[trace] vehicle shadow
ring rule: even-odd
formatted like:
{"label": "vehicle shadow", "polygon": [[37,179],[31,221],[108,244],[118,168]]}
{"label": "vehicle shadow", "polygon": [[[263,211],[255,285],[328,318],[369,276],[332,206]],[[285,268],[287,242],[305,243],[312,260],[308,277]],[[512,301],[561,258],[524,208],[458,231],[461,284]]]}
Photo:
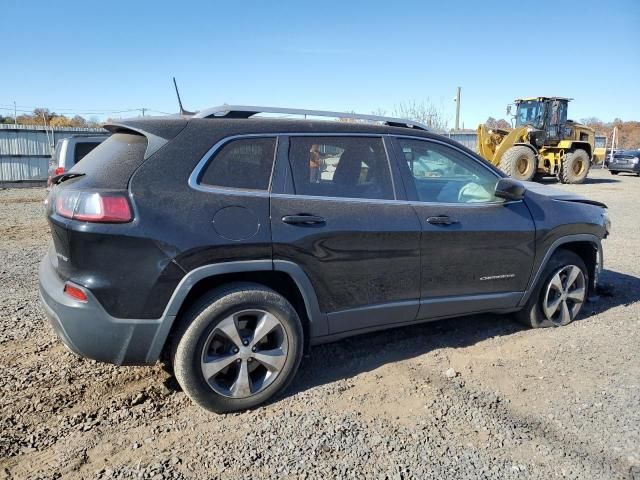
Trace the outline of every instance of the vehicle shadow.
{"label": "vehicle shadow", "polygon": [[[621,180],[614,178],[595,178],[587,177],[581,185],[598,184],[619,183]],[[539,177],[536,181],[542,184],[549,185],[562,185],[556,177]]]}
{"label": "vehicle shadow", "polygon": [[[506,315],[483,314],[436,321],[351,337],[329,344],[312,347],[309,356],[303,360],[300,370],[290,387],[273,401],[296,394],[321,385],[353,377],[361,373],[374,370],[384,365],[416,357],[440,348],[457,348],[469,346],[493,337],[511,335],[527,328]],[[592,297],[583,309],[578,321],[589,319],[596,315],[618,306],[640,301],[640,278],[613,271],[604,271],[600,279],[602,287],[598,289],[598,295]]]}
{"label": "vehicle shadow", "polygon": [[[307,357],[303,359],[298,373],[292,383],[285,391],[265,403],[270,404],[318,386],[335,382],[374,370],[384,365],[420,356],[436,349],[466,347],[493,337],[507,336],[527,329],[508,315],[490,314],[482,314],[441,320],[380,331],[351,337],[331,343],[312,347]],[[599,280],[600,286],[596,294],[591,297],[576,321],[583,321],[621,305],[627,305],[640,301],[640,278],[618,272],[605,270]],[[181,391],[170,366],[165,365],[168,375],[163,384],[170,390]]]}
{"label": "vehicle shadow", "polygon": [[[596,293],[583,311],[591,315],[600,314],[612,308],[622,305],[628,305],[640,301],[640,278],[631,275],[604,269],[598,281],[599,284]],[[581,319],[585,318],[584,312]]]}

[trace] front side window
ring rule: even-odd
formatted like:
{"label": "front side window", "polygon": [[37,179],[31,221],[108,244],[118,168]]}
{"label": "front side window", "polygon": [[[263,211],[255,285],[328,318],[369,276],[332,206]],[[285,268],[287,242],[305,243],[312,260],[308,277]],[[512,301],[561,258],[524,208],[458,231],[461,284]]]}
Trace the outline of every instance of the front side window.
{"label": "front side window", "polygon": [[218,187],[258,190],[268,190],[274,161],[276,138],[247,138],[234,140],[225,144],[214,156],[206,167],[200,178],[200,184]]}
{"label": "front side window", "polygon": [[471,203],[500,201],[494,194],[498,176],[468,156],[451,147],[438,143],[420,140],[406,139],[399,139],[400,146],[405,160],[406,167],[415,186],[418,200],[423,202],[440,203]]}
{"label": "front side window", "polygon": [[290,138],[289,158],[294,178],[295,193],[301,195],[374,199],[394,199],[393,189],[386,152],[381,138],[367,137],[294,137]]}

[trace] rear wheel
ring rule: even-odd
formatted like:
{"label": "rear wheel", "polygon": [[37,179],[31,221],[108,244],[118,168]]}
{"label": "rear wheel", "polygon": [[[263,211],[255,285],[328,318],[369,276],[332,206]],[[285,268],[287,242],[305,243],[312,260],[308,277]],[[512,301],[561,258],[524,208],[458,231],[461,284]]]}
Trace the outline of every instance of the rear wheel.
{"label": "rear wheel", "polygon": [[187,395],[197,404],[205,409],[219,413],[243,410],[257,406],[284,389],[293,378],[301,360],[303,348],[303,332],[297,312],[285,298],[272,290],[256,284],[235,284],[208,294],[185,314],[174,344],[173,362],[176,378]]}
{"label": "rear wheel", "polygon": [[504,153],[500,162],[500,168],[509,176],[517,180],[524,181],[528,181],[532,180],[537,170],[536,155],[529,147],[517,145],[510,148]]}
{"label": "rear wheel", "polygon": [[612,175],[616,175],[620,172],[616,171],[610,170],[610,172]]}
{"label": "rear wheel", "polygon": [[562,183],[573,184],[580,184],[584,182],[588,175],[590,164],[589,156],[585,150],[578,149],[564,155],[558,177]]}
{"label": "rear wheel", "polygon": [[559,250],[552,255],[541,276],[524,309],[516,313],[516,319],[529,327],[538,328],[567,325],[576,318],[585,302],[587,297],[589,281],[588,271],[582,259],[576,253],[566,250]]}

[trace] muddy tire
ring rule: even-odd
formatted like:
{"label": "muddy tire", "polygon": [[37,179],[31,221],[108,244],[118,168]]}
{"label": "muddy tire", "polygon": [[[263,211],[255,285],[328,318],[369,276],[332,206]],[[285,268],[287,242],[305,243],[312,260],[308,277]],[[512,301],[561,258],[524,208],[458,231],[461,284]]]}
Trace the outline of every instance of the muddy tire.
{"label": "muddy tire", "polygon": [[558,177],[561,183],[570,184],[580,184],[584,182],[588,174],[590,166],[590,161],[589,156],[585,150],[579,149],[568,153],[564,156]]}
{"label": "muddy tire", "polygon": [[532,150],[525,146],[513,146],[504,153],[500,162],[500,168],[508,175],[516,180],[525,181],[531,181],[536,173],[537,169],[537,165],[536,156]]}
{"label": "muddy tire", "polygon": [[515,314],[515,320],[531,328],[541,328],[563,326],[575,320],[587,299],[589,282],[588,270],[582,258],[575,253],[564,249],[559,249],[551,256],[540,277],[524,308]]}
{"label": "muddy tire", "polygon": [[283,296],[265,286],[249,283],[234,283],[206,294],[182,316],[180,326],[175,337],[172,352],[172,362],[177,381],[190,399],[200,406],[212,412],[223,413],[249,409],[263,403],[284,390],[292,380],[301,361],[303,350],[303,329],[297,312]]}

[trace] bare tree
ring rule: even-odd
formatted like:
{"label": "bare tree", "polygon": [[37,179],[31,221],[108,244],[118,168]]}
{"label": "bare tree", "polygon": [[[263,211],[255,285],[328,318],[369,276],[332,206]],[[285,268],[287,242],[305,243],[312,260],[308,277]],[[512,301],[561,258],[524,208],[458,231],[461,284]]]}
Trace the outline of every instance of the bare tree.
{"label": "bare tree", "polygon": [[511,127],[510,123],[504,119],[501,119],[497,120],[493,117],[489,117],[485,122],[486,127],[490,129],[510,129]]}
{"label": "bare tree", "polygon": [[428,99],[424,101],[418,101],[414,100],[401,102],[394,107],[393,116],[396,117],[416,121],[424,124],[434,130],[447,130],[448,125],[448,121],[444,116],[442,109],[439,108]]}

